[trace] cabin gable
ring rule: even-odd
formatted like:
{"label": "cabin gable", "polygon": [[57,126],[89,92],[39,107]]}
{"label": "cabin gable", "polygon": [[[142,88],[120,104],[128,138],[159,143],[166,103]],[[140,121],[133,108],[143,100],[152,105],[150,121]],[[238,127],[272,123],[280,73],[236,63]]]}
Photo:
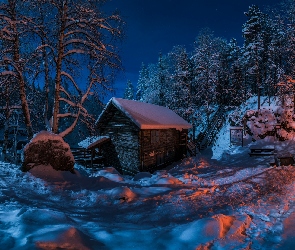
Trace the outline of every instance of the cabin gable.
{"label": "cabin gable", "polygon": [[124,172],[128,172],[133,173],[138,172],[138,166],[140,165],[139,148],[139,132],[140,130],[121,110],[117,109],[114,105],[110,105],[103,115],[102,120],[98,123],[98,127],[101,135],[109,136],[111,140],[108,144],[103,145],[102,150],[106,160],[106,164],[111,166],[115,166],[119,171]]}

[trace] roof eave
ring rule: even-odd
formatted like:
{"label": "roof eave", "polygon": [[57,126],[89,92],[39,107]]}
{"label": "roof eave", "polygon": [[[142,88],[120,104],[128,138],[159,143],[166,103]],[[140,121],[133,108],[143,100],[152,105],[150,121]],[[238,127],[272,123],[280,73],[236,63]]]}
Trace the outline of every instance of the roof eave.
{"label": "roof eave", "polygon": [[140,127],[140,129],[168,129],[172,129],[181,130],[186,129],[190,129],[193,127],[190,124],[186,125],[156,125],[142,124]]}

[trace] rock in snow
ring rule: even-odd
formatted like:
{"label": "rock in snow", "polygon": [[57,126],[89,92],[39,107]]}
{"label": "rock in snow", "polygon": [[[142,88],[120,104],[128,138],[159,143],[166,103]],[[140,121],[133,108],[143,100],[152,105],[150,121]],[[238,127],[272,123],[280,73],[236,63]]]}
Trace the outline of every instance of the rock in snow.
{"label": "rock in snow", "polygon": [[24,151],[24,155],[23,170],[27,171],[36,165],[49,165],[56,170],[71,171],[73,172],[74,168],[74,158],[71,152],[69,145],[65,142],[61,136],[51,133],[47,131],[41,131],[33,137],[33,139],[25,146]]}

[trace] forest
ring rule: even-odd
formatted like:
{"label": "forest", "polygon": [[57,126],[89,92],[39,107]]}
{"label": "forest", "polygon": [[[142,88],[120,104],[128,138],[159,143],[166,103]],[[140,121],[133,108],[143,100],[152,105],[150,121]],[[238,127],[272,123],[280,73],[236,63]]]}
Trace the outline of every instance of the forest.
{"label": "forest", "polygon": [[[199,120],[201,116],[208,116],[208,120],[214,106],[221,106],[232,108],[241,104],[249,98],[258,94],[269,96],[280,95],[289,90],[294,88],[292,81],[294,77],[295,59],[295,5],[294,1],[284,1],[275,9],[270,9],[263,11],[257,6],[253,5],[245,12],[246,20],[242,28],[243,44],[239,46],[237,39],[233,38],[228,41],[220,37],[215,37],[213,31],[208,28],[201,29],[195,40],[193,51],[189,51],[183,46],[176,46],[166,55],[160,53],[158,63],[142,64],[136,89],[134,92],[132,84],[127,83],[124,96],[128,99],[134,99],[150,103],[167,106],[188,121],[192,123]],[[279,83],[283,83],[283,88],[277,88]]]}
{"label": "forest", "polygon": [[[48,130],[59,134],[72,144],[77,137],[83,139],[87,135],[95,133],[95,121],[104,106],[103,97],[113,91],[113,84],[116,79],[116,75],[123,67],[120,57],[119,48],[123,37],[125,24],[119,13],[103,13],[105,1],[93,0],[68,0],[62,1],[50,0],[11,0],[3,2],[0,7],[0,125],[4,140],[8,137],[8,128],[12,126],[25,127],[29,140],[37,131]],[[294,1],[284,1],[276,9],[262,10],[253,4],[245,13],[247,19],[242,28],[243,44],[239,45],[236,39],[227,40],[214,36],[214,32],[207,28],[202,29],[196,37],[193,50],[189,51],[183,46],[177,45],[167,54],[160,54],[158,62],[146,65],[142,64],[136,89],[134,91],[132,83],[128,81],[124,97],[164,106],[170,108],[189,122],[194,123],[205,114],[208,123],[213,107],[220,106],[231,108],[239,105],[253,95],[261,94],[270,97],[293,88],[295,47],[295,5]],[[283,88],[277,89],[278,83],[286,83]]]}

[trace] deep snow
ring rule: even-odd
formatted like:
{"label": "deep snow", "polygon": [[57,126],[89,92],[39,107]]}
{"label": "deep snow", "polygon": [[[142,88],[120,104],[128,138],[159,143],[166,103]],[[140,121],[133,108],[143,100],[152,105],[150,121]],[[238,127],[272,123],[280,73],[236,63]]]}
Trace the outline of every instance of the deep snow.
{"label": "deep snow", "polygon": [[208,249],[293,249],[295,245],[294,231],[295,215],[294,207],[295,197],[295,174],[293,166],[272,167],[268,163],[272,161],[273,156],[249,157],[249,146],[261,143],[274,145],[281,152],[295,153],[295,141],[279,142],[270,137],[243,147],[229,145],[228,125],[224,126],[213,152],[209,149],[196,157],[186,159],[164,170],[158,171],[152,175],[148,173],[140,173],[134,177],[122,176],[113,168],[91,170],[75,165],[76,174],[54,170],[49,166],[36,166],[30,172],[24,173],[19,170],[19,166],[0,162],[0,229],[1,249]]}

